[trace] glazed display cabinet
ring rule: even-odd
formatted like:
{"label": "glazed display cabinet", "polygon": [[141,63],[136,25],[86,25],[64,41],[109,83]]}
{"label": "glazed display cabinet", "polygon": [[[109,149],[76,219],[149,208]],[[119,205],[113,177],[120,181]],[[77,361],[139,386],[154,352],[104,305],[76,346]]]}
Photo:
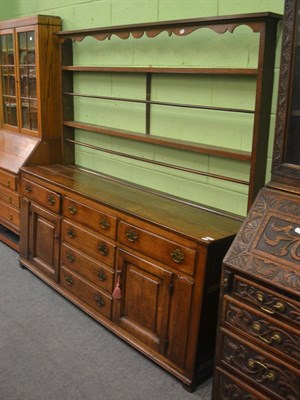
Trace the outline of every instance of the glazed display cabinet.
{"label": "glazed display cabinet", "polygon": [[15,249],[19,247],[20,216],[19,193],[19,170],[22,165],[42,164],[60,160],[60,110],[58,64],[58,49],[52,34],[61,29],[61,22],[60,17],[36,16],[0,22],[0,94],[1,98],[0,107],[0,238]]}

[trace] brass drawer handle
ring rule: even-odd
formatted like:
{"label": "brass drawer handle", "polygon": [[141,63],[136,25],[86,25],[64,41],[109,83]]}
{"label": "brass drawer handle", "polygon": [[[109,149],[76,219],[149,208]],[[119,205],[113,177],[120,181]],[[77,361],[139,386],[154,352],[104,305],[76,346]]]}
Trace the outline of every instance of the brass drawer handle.
{"label": "brass drawer handle", "polygon": [[266,378],[269,380],[273,382],[276,380],[276,375],[274,371],[269,370],[269,368],[264,364],[256,360],[250,359],[247,362],[248,367],[252,369],[253,369],[257,366],[261,367],[262,368],[267,371]]}
{"label": "brass drawer handle", "polygon": [[76,235],[75,231],[71,228],[70,227],[67,231],[67,235],[71,238],[74,238]]}
{"label": "brass drawer handle", "polygon": [[184,253],[178,248],[174,249],[170,254],[170,255],[173,261],[179,264],[183,262],[184,260]]}
{"label": "brass drawer handle", "polygon": [[73,215],[75,215],[77,212],[77,208],[74,206],[69,206],[68,209],[69,213]]}
{"label": "brass drawer handle", "polygon": [[48,197],[48,202],[50,205],[54,205],[56,202],[55,198],[51,195]]}
{"label": "brass drawer handle", "polygon": [[95,301],[99,307],[104,307],[105,305],[105,300],[100,296],[95,296],[94,301],[95,299]]}
{"label": "brass drawer handle", "polygon": [[255,297],[256,295],[256,299],[260,304],[260,308],[265,312],[272,315],[276,313],[276,311],[279,312],[285,312],[286,308],[284,304],[282,302],[278,301],[272,306],[270,307],[268,307],[263,304],[265,300],[265,297],[263,293],[261,292],[256,292]]}
{"label": "brass drawer handle", "polygon": [[102,282],[107,280],[107,276],[103,270],[104,269],[100,269],[97,271],[97,275],[100,281],[102,281]]}
{"label": "brass drawer handle", "polygon": [[32,191],[32,187],[30,185],[26,185],[25,187],[25,191],[30,194]]}
{"label": "brass drawer handle", "polygon": [[281,344],[282,342],[282,337],[279,333],[275,332],[273,332],[270,339],[267,339],[262,336],[263,330],[262,325],[258,322],[256,321],[252,323],[252,328],[258,336],[259,339],[268,344],[272,344],[274,342],[278,344]]}
{"label": "brass drawer handle", "polygon": [[108,248],[105,243],[101,243],[98,245],[98,249],[100,253],[101,254],[105,256],[107,255],[109,251]]}
{"label": "brass drawer handle", "polygon": [[285,305],[282,302],[278,301],[274,304],[274,308],[279,312],[284,312],[286,309]]}
{"label": "brass drawer handle", "polygon": [[125,234],[128,241],[132,243],[136,242],[138,240],[138,236],[137,232],[133,229],[128,229],[130,230],[127,230]]}
{"label": "brass drawer handle", "polygon": [[259,338],[263,341],[268,344],[272,344],[274,342],[278,344],[281,344],[282,343],[282,339],[281,335],[277,333],[273,333],[270,339],[267,339],[263,337],[260,335],[259,334]]}
{"label": "brass drawer handle", "polygon": [[10,180],[7,180],[7,185],[10,189],[11,182],[10,184]]}
{"label": "brass drawer handle", "polygon": [[99,222],[101,229],[102,227],[105,231],[106,230],[110,228],[110,224],[107,218],[106,217],[102,217]]}
{"label": "brass drawer handle", "polygon": [[73,285],[74,281],[73,282],[72,276],[68,275],[66,275],[65,278],[66,283],[70,286]]}
{"label": "brass drawer handle", "polygon": [[66,256],[69,262],[74,262],[75,261],[75,257],[73,253],[69,252],[67,252]]}

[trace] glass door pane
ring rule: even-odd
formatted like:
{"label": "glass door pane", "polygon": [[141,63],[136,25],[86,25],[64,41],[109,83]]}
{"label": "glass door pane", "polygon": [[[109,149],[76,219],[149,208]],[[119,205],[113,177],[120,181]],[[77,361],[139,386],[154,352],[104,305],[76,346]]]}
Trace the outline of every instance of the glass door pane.
{"label": "glass door pane", "polygon": [[11,125],[17,127],[17,105],[16,92],[15,69],[14,65],[15,57],[13,43],[13,34],[11,33],[9,34],[4,34],[0,36],[0,68],[1,78],[2,94],[3,116],[3,123]]}
{"label": "glass door pane", "polygon": [[29,129],[37,132],[37,103],[36,80],[35,40],[34,31],[30,31],[28,32],[23,32],[18,34],[19,62],[20,83],[21,105],[21,128]]}

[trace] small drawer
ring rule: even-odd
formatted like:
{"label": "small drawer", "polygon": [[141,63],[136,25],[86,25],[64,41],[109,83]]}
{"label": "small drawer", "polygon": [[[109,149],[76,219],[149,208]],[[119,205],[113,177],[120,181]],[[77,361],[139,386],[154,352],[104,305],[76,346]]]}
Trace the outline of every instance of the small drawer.
{"label": "small drawer", "polygon": [[20,206],[20,197],[18,193],[16,191],[4,188],[5,187],[0,187],[0,200],[9,204],[15,207],[19,208]]}
{"label": "small drawer", "polygon": [[64,216],[99,232],[104,235],[114,239],[116,238],[116,223],[117,219],[113,216],[106,213],[90,207],[85,205],[66,197],[63,201],[63,212]]}
{"label": "small drawer", "polygon": [[[253,389],[240,380],[236,381],[236,378],[219,371],[218,367],[216,371],[215,382],[215,392],[213,398],[220,400],[227,400],[231,399],[242,400],[258,400],[257,396],[251,393]],[[260,394],[259,400],[270,400],[270,398]]]}
{"label": "small drawer", "polygon": [[254,306],[267,315],[276,317],[279,320],[293,324],[299,328],[300,326],[300,308],[299,303],[293,301],[287,297],[261,286],[238,275],[234,275],[232,289],[232,295],[237,298]]}
{"label": "small drawer", "polygon": [[35,202],[56,213],[60,213],[61,196],[57,193],[37,184],[30,181],[26,179],[22,179],[21,186],[22,194],[31,200]]}
{"label": "small drawer", "polygon": [[295,368],[283,364],[279,359],[275,361],[273,357],[269,357],[264,355],[259,352],[257,347],[253,348],[250,344],[243,342],[240,338],[234,337],[228,334],[224,334],[222,338],[223,344],[221,363],[221,367],[223,367],[229,372],[239,379],[246,381],[253,387],[264,393],[268,393],[270,399],[279,400],[293,399],[295,400],[299,399],[300,385],[299,369],[297,374]]}
{"label": "small drawer", "polygon": [[116,246],[106,240],[101,236],[97,235],[81,226],[76,225],[64,220],[62,224],[62,240],[66,243],[79,249],[91,256],[112,267],[113,267],[115,258],[115,248]]}
{"label": "small drawer", "polygon": [[112,298],[105,293],[101,291],[78,276],[69,270],[61,266],[60,275],[60,285],[62,286],[81,300],[87,304],[95,310],[103,315],[107,318],[111,319],[112,303]]}
{"label": "small drawer", "polygon": [[118,240],[125,245],[130,247],[142,253],[171,267],[179,270],[188,274],[193,275],[196,255],[196,251],[186,247],[150,232],[133,226],[121,221],[119,225],[118,234]]}
{"label": "small drawer", "polygon": [[231,330],[234,329],[241,335],[248,335],[259,345],[263,345],[266,350],[268,349],[274,353],[277,353],[279,357],[285,357],[289,363],[297,363],[300,367],[300,338],[299,331],[288,326],[279,324],[275,318],[269,317],[251,307],[247,306],[225,294],[222,306],[223,310],[222,314],[224,319],[224,326]]}
{"label": "small drawer", "polygon": [[4,186],[13,190],[17,190],[17,184],[18,180],[17,176],[9,173],[8,172],[0,171],[0,184]]}
{"label": "small drawer", "polygon": [[12,224],[19,228],[20,226],[20,211],[17,209],[8,205],[9,204],[4,203],[0,201],[0,217],[5,220],[11,224]]}
{"label": "small drawer", "polygon": [[80,251],[66,244],[63,244],[61,250],[61,264],[76,273],[80,275],[97,286],[106,291],[110,293],[112,292],[113,284],[113,278],[114,274],[113,271],[108,268],[103,264],[89,257]]}

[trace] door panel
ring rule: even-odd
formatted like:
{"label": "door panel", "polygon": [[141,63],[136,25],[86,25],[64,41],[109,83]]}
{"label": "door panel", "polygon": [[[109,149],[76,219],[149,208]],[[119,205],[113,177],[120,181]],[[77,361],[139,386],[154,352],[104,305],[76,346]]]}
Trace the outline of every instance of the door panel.
{"label": "door panel", "polygon": [[140,258],[132,255],[122,250],[119,250],[118,265],[118,272],[120,275],[120,283],[122,294],[122,299],[114,301],[116,302],[115,322],[127,331],[148,345],[161,353],[165,353],[170,300],[170,287],[172,279],[172,273]]}
{"label": "door panel", "polygon": [[29,259],[32,264],[48,276],[57,281],[58,279],[59,250],[60,217],[32,203],[31,202],[30,209],[29,232]]}

